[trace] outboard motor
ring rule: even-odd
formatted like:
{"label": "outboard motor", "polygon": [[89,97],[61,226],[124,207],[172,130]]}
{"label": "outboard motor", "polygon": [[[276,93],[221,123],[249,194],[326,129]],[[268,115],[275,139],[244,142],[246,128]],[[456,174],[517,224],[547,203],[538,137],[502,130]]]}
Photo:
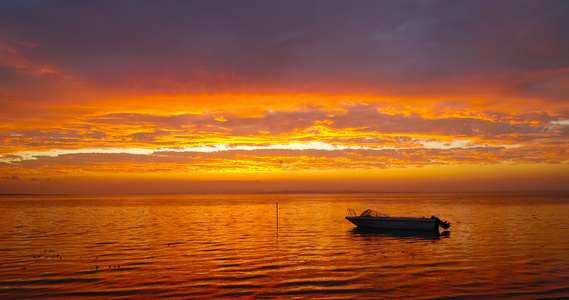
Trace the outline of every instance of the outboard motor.
{"label": "outboard motor", "polygon": [[430,218],[436,220],[437,225],[443,228],[443,229],[447,229],[452,225],[449,222],[443,221],[438,218],[434,216],[433,216]]}

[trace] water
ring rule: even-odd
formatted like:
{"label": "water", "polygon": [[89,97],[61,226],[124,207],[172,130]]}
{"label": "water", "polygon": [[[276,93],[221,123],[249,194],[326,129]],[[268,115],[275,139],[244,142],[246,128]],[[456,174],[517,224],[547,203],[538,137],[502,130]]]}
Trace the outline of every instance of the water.
{"label": "water", "polygon": [[[518,299],[569,297],[569,194],[360,194],[356,195],[206,195],[111,196],[0,196],[0,298],[185,298],[315,298],[324,299],[453,298],[510,297]],[[372,208],[395,216],[437,216],[452,223],[451,229],[441,235],[358,230],[344,218],[347,208],[362,209]],[[278,201],[278,228],[275,208]]]}

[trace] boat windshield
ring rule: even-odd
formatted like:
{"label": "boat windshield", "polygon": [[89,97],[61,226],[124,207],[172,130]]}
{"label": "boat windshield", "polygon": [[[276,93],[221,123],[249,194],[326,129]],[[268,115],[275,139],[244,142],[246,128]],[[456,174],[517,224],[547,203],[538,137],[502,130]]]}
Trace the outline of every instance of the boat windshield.
{"label": "boat windshield", "polygon": [[348,212],[350,216],[355,217],[359,216],[360,217],[389,217],[389,215],[382,213],[379,212],[374,210],[368,209],[364,211],[360,214],[356,213],[356,211],[352,209],[348,209]]}

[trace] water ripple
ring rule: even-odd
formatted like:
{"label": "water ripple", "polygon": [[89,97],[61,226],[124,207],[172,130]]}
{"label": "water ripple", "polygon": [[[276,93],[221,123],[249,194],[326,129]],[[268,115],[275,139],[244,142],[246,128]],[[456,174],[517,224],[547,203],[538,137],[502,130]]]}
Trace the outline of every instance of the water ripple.
{"label": "water ripple", "polygon": [[[104,197],[77,200],[70,196],[41,199],[41,205],[32,205],[24,199],[0,207],[0,243],[0,298],[216,298],[318,298],[322,299],[433,298],[544,298],[569,297],[569,256],[569,228],[566,218],[569,213],[569,202],[566,198],[554,199],[514,198],[520,196],[451,194],[447,195],[396,194],[391,195],[263,195]],[[452,234],[440,235],[361,230],[344,220],[345,208],[374,208],[379,206],[391,214],[437,215],[453,223]],[[276,227],[274,204],[279,201],[279,228]],[[551,230],[538,230],[547,223]]]}

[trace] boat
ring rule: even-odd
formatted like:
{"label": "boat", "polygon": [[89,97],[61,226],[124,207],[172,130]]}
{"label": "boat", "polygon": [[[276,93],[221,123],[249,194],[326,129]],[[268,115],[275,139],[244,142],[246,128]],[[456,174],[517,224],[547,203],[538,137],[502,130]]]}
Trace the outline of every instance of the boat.
{"label": "boat", "polygon": [[433,215],[431,218],[399,217],[392,217],[369,209],[358,215],[353,209],[348,209],[349,215],[346,219],[359,227],[386,229],[411,230],[430,230],[438,232],[439,228],[447,229],[450,227],[450,223],[441,220]]}

